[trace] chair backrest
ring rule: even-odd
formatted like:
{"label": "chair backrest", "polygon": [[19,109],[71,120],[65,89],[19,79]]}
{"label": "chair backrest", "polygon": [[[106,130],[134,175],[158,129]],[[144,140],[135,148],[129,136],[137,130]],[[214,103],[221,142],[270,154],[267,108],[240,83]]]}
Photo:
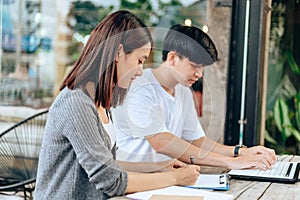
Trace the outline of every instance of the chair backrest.
{"label": "chair backrest", "polygon": [[46,122],[47,118],[48,110],[46,110],[32,116],[22,121],[8,129],[0,134],[0,191],[2,186],[24,182],[25,183],[29,180],[35,180],[37,172],[38,162],[39,155]]}

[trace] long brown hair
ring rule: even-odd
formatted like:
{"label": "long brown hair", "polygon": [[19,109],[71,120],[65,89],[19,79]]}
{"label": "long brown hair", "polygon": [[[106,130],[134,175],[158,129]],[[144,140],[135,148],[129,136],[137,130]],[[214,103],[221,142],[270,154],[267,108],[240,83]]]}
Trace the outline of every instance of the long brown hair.
{"label": "long brown hair", "polygon": [[[152,48],[153,42],[150,32],[146,26],[133,14],[131,12],[122,10],[123,11],[117,11],[109,15],[98,24],[92,32],[84,48],[83,49],[79,58],[75,63],[71,72],[67,75],[60,88],[60,91],[67,86],[70,89],[81,88],[88,95],[92,98],[97,106],[101,105],[104,108],[109,108],[117,102],[113,100],[113,91],[118,81],[117,78],[117,70],[115,60],[118,53],[118,48],[121,43],[126,54],[130,53],[134,50],[143,46],[150,42]],[[95,84],[95,94],[90,95],[87,90],[87,83],[91,82]],[[118,96],[114,98],[123,100],[125,92],[118,91],[120,92],[114,92]]]}

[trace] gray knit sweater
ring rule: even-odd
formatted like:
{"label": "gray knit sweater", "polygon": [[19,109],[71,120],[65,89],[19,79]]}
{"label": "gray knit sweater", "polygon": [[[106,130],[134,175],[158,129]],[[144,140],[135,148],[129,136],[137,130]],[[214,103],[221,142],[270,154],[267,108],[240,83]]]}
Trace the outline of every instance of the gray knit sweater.
{"label": "gray knit sweater", "polygon": [[92,100],[81,90],[70,90],[66,88],[60,92],[50,108],[41,150],[39,160],[36,187],[34,194],[34,199],[61,199],[65,200],[70,199],[90,199],[94,200],[99,199],[106,199],[112,196],[120,195],[124,195],[128,180],[127,173],[121,169],[121,168],[113,158],[115,151],[111,152],[109,148],[110,146],[110,140],[101,123],[95,106]]}

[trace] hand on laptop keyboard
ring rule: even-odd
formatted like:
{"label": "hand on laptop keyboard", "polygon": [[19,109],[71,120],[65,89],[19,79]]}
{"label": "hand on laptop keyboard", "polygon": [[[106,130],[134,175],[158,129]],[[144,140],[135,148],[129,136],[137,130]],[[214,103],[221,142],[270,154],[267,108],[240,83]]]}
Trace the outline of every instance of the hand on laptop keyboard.
{"label": "hand on laptop keyboard", "polygon": [[[243,156],[261,155],[263,155],[270,165],[266,164],[266,169],[267,169],[276,162],[276,154],[274,150],[269,148],[267,148],[263,146],[253,146],[255,147],[244,148],[240,149],[240,155]],[[261,168],[260,166],[259,168]]]}
{"label": "hand on laptop keyboard", "polygon": [[270,169],[273,162],[270,161],[265,155],[261,154],[255,154],[257,155],[247,156],[241,156],[232,158],[232,159],[229,163],[228,161],[229,165],[228,168],[231,169],[258,169],[265,170]]}

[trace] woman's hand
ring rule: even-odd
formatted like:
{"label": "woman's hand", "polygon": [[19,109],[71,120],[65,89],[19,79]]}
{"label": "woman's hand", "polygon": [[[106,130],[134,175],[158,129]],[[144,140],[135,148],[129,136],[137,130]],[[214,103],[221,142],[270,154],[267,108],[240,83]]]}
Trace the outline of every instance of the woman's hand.
{"label": "woman's hand", "polygon": [[159,171],[163,172],[164,171],[171,171],[179,168],[183,168],[187,167],[187,164],[184,163],[176,159],[172,159],[170,160],[164,161],[160,163],[161,166]]}
{"label": "woman's hand", "polygon": [[183,168],[179,168],[174,171],[170,172],[173,173],[174,173],[176,180],[176,185],[181,185],[185,186],[194,185],[200,173],[200,166],[194,165],[189,165]]}
{"label": "woman's hand", "polygon": [[[141,191],[157,189],[170,186],[176,185],[180,185],[185,186],[194,185],[200,173],[200,167],[195,165],[188,165],[188,166],[175,169],[171,171],[155,173],[136,173],[128,172],[128,182],[126,190],[126,193],[129,193]],[[173,163],[177,167],[177,163],[174,158]]]}

